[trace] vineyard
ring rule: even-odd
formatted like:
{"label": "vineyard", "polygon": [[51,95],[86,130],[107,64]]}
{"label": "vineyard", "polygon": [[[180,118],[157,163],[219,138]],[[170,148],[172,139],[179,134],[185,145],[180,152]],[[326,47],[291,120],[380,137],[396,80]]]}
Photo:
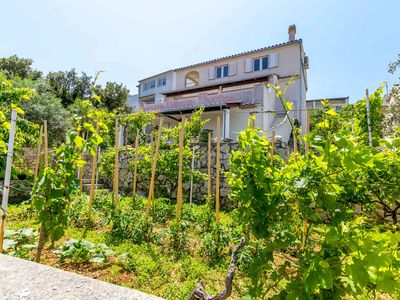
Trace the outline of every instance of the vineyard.
{"label": "vineyard", "polygon": [[[308,132],[300,132],[294,120],[290,120],[293,132],[293,148],[288,159],[283,159],[275,149],[275,135],[269,137],[254,125],[255,115],[250,116],[248,126],[238,136],[239,149],[230,153],[230,170],[222,173],[219,154],[220,136],[206,136],[207,145],[216,144],[215,166],[207,159],[208,172],[192,171],[192,142],[204,133],[203,128],[207,121],[202,119],[203,109],[193,112],[190,118],[183,118],[177,127],[163,128],[163,117],[141,111],[129,114],[116,110],[111,112],[100,105],[102,97],[93,88],[88,99],[73,102],[66,137],[48,146],[48,121],[36,123],[24,118],[24,102],[35,96],[35,90],[17,84],[0,74],[0,121],[3,125],[0,131],[0,171],[4,179],[0,249],[8,254],[147,292],[169,299],[279,299],[398,299],[400,295],[400,234],[398,221],[400,206],[400,133],[393,123],[387,124],[381,109],[383,92],[381,88],[354,104],[337,111],[324,101],[324,108],[309,114]],[[23,150],[27,146],[37,150],[36,168],[27,173],[33,183],[29,201],[9,205],[4,199],[8,195],[10,178],[16,178],[24,169],[22,160]],[[119,156],[119,131],[122,125],[129,133],[128,140],[133,157],[130,167],[133,175],[132,192],[125,194],[118,189]],[[203,204],[190,204],[181,187],[191,181],[208,182]],[[230,184],[229,205],[221,205],[219,187],[222,174]],[[82,190],[82,170],[90,161],[91,165],[89,194]],[[273,86],[288,116],[292,107],[280,86]],[[160,175],[172,183],[177,196],[154,183]],[[95,188],[99,176],[111,180],[113,190]],[[145,191],[137,191],[138,177],[149,183]],[[11,139],[14,145],[14,155],[9,156]]]}

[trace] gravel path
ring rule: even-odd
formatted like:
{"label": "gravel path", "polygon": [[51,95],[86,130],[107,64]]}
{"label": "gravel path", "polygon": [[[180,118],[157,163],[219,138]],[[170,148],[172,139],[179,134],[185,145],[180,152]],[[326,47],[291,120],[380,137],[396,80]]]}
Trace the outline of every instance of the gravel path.
{"label": "gravel path", "polygon": [[8,300],[21,299],[25,300],[64,299],[62,300],[79,299],[91,300],[98,299],[155,300],[161,300],[161,298],[145,294],[141,292],[111,284],[54,268],[13,257],[0,254],[0,300]]}

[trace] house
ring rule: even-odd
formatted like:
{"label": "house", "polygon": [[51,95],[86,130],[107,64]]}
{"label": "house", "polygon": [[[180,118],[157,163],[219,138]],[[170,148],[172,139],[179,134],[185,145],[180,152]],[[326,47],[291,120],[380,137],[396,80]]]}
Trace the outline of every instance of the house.
{"label": "house", "polygon": [[206,108],[203,117],[210,120],[205,127],[213,131],[215,137],[217,117],[221,119],[221,138],[226,139],[236,139],[239,132],[246,127],[250,115],[255,113],[257,126],[269,135],[275,129],[276,135],[280,136],[283,142],[288,142],[291,134],[291,128],[280,100],[276,97],[274,89],[266,87],[268,82],[273,86],[280,86],[282,90],[288,85],[285,97],[292,102],[291,116],[297,120],[304,131],[306,114],[307,70],[309,66],[308,58],[305,54],[302,39],[296,39],[296,25],[291,25],[288,30],[289,40],[279,44],[194,64],[166,71],[162,73],[148,77],[139,81],[139,103],[143,110],[165,116],[164,121],[165,126],[174,126],[180,121],[182,116],[189,116],[191,112],[201,107]]}
{"label": "house", "polygon": [[139,108],[139,98],[138,94],[134,94],[136,95],[128,95],[127,101],[129,106],[130,105],[133,109],[133,111],[137,111]]}
{"label": "house", "polygon": [[336,111],[349,104],[349,97],[338,97],[336,98],[312,99],[308,100],[307,99],[306,106],[307,110],[311,110],[320,109],[323,107],[322,102],[324,100],[328,100],[330,105],[334,108],[336,109]]}

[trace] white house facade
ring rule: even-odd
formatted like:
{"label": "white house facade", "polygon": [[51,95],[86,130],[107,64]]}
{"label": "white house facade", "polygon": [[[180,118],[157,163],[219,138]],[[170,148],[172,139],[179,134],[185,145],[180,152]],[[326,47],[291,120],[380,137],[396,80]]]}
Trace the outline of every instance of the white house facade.
{"label": "white house facade", "polygon": [[139,81],[139,104],[144,111],[151,111],[165,116],[165,126],[175,126],[180,120],[183,115],[188,116],[193,111],[201,107],[205,108],[204,118],[210,120],[205,127],[215,133],[217,116],[221,118],[221,137],[236,140],[238,132],[244,129],[251,114],[256,115],[256,125],[268,134],[275,130],[277,135],[281,137],[283,142],[288,142],[291,132],[291,128],[279,99],[275,96],[275,90],[267,87],[267,82],[274,86],[279,85],[283,91],[287,86],[285,98],[292,102],[293,109],[290,115],[298,121],[299,126],[305,127],[308,58],[304,51],[302,40],[295,38],[296,28],[293,24],[289,28],[289,38],[287,42],[191,65],[167,71]]}

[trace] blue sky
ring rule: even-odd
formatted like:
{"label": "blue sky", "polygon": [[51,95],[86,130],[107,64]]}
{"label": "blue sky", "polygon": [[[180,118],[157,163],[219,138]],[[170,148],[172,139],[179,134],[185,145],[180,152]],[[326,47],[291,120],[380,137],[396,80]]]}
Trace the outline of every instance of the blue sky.
{"label": "blue sky", "polygon": [[123,82],[135,94],[138,79],[173,68],[287,41],[287,29],[290,24],[297,24],[297,37],[303,39],[305,49],[310,59],[308,98],[350,96],[351,103],[363,96],[366,88],[373,90],[385,81],[392,85],[399,76],[387,74],[387,66],[400,52],[400,1],[396,0],[363,0],[332,1],[312,0],[305,1],[219,0],[183,1],[171,0],[12,0],[0,0],[2,15],[2,33],[0,43],[0,57],[14,55],[33,58],[35,67],[45,72],[75,68],[93,75],[98,70],[103,70],[102,81],[112,81]]}

